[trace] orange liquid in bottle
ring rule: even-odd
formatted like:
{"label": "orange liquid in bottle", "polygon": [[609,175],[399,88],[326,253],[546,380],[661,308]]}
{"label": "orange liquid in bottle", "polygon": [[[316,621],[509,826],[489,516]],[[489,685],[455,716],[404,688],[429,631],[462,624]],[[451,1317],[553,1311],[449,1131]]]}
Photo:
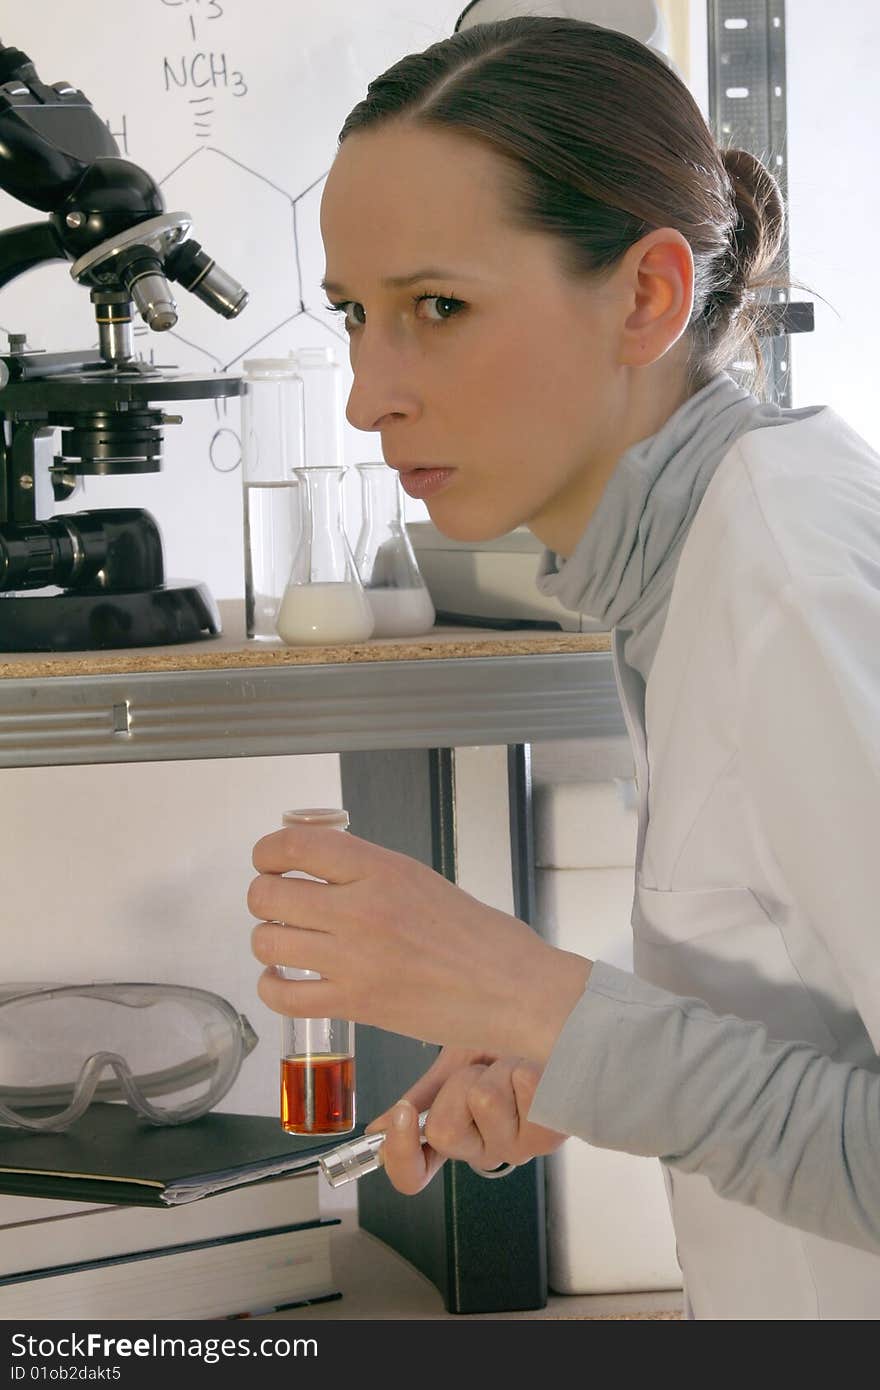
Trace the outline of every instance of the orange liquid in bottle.
{"label": "orange liquid in bottle", "polygon": [[297,1134],[335,1134],[349,1132],[355,1124],[354,1057],[328,1055],[322,1056],[281,1058],[281,1125],[286,1132]]}

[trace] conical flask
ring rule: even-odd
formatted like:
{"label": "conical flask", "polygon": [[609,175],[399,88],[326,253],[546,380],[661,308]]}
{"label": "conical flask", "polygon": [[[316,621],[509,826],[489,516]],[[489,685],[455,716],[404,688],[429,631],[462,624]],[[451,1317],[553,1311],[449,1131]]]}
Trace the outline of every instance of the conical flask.
{"label": "conical flask", "polygon": [[373,614],[364,592],[344,529],[342,484],[347,470],[343,467],[308,467],[294,470],[302,495],[302,529],[277,621],[278,634],[287,644],[331,644],[340,642],[365,640],[372,635],[374,624]]}
{"label": "conical flask", "polygon": [[431,629],[435,621],[435,609],[421,573],[404,523],[402,495],[398,474],[382,462],[366,462],[356,466],[360,476],[363,521],[354,552],[355,563],[375,620],[373,636],[381,637],[417,635]]}

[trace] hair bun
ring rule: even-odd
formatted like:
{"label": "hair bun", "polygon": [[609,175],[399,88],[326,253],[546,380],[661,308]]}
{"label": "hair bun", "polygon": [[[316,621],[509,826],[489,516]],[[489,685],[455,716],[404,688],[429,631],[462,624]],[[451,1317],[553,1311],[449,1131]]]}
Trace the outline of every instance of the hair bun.
{"label": "hair bun", "polygon": [[737,215],[732,234],[737,270],[736,279],[740,282],[743,292],[762,279],[774,264],[782,245],[785,227],[785,210],[779,185],[765,165],[748,151],[730,148],[721,151],[722,159],[731,184],[733,204]]}

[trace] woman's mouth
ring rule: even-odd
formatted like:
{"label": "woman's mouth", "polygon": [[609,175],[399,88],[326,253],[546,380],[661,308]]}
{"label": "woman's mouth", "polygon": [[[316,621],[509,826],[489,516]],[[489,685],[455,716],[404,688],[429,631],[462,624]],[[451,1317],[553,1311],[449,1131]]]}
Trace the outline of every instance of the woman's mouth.
{"label": "woman's mouth", "polygon": [[445,486],[455,472],[455,468],[441,467],[420,467],[400,472],[400,480],[403,490],[412,498],[421,499],[432,495]]}

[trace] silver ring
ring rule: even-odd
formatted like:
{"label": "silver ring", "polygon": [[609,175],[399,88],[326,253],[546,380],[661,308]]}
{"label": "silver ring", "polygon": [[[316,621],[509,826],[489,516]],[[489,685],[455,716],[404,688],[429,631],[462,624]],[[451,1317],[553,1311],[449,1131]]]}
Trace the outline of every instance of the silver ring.
{"label": "silver ring", "polygon": [[512,1163],[505,1163],[492,1170],[484,1170],[473,1165],[469,1165],[473,1171],[481,1177],[487,1179],[494,1179],[506,1177],[511,1172],[519,1165]]}

